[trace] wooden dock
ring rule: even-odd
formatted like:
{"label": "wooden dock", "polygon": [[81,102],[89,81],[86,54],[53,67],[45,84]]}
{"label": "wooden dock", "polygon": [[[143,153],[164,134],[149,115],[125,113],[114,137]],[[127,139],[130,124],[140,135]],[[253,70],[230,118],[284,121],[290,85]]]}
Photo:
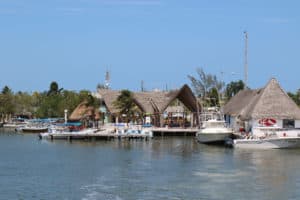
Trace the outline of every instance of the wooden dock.
{"label": "wooden dock", "polygon": [[198,130],[197,128],[156,128],[152,127],[154,128],[149,129],[152,134],[137,134],[133,133],[127,134],[128,133],[122,134],[111,131],[103,129],[90,132],[86,132],[82,133],[78,132],[65,132],[47,133],[46,137],[42,136],[41,134],[39,135],[40,139],[44,138],[52,140],[86,140],[90,141],[97,140],[116,140],[114,139],[123,140],[130,140],[134,139],[147,140],[151,139],[153,137],[177,136],[195,136]]}
{"label": "wooden dock", "polygon": [[[102,132],[90,133],[85,133],[83,134],[74,132],[66,133],[49,133],[47,137],[45,138],[52,140],[69,140],[67,141],[76,140],[86,140],[90,141],[99,140],[116,140],[114,139],[123,140],[130,140],[134,139],[147,140],[151,139],[151,136],[149,135],[137,134],[123,134],[109,133],[101,131]],[[44,137],[40,136],[40,140],[41,139]]]}

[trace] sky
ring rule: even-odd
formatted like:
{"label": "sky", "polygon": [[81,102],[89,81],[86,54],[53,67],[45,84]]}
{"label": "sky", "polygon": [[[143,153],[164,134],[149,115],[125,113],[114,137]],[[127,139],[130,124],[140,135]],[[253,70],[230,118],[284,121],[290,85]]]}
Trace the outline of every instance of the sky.
{"label": "sky", "polygon": [[300,86],[300,68],[299,64],[300,52],[300,1],[294,0],[227,0],[187,0],[183,1],[173,0],[53,0],[49,1],[31,0],[0,0],[0,89],[7,85],[14,91],[44,91],[48,89],[51,82],[55,81],[64,89],[78,91],[84,89],[95,91],[97,84],[104,84],[106,70],[110,72],[110,85],[112,89],[129,89],[135,91],[140,90],[142,80],[146,90],[159,89],[174,89],[186,84],[192,85],[187,75],[197,76],[196,69],[201,68],[207,73],[213,74],[226,83],[244,79],[245,43],[244,31],[248,32],[248,84],[250,88],[256,88],[263,87],[272,77],[276,78],[285,90],[295,92]]}

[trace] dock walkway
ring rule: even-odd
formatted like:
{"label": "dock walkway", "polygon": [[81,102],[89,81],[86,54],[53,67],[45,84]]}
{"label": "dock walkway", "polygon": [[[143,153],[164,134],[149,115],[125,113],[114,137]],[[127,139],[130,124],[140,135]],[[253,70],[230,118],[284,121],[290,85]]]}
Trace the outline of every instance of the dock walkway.
{"label": "dock walkway", "polygon": [[65,140],[99,140],[128,139],[126,140],[136,139],[147,140],[153,137],[176,136],[195,136],[197,132],[198,128],[163,128],[151,127],[153,128],[146,129],[148,130],[146,134],[134,132],[132,133],[116,132],[116,130],[110,129],[98,129],[79,132],[73,131],[75,132],[57,132],[42,134],[39,135],[40,139],[45,138],[52,140],[60,139]]}
{"label": "dock walkway", "polygon": [[[60,139],[63,140],[105,140],[122,139],[128,139],[126,140],[136,139],[148,140],[153,136],[142,134],[121,134],[113,133],[109,131],[105,130],[97,130],[99,131],[90,132],[86,132],[82,133],[78,132],[64,132],[52,133],[48,133],[45,138],[52,140]],[[43,139],[43,134],[39,135],[40,139]]]}

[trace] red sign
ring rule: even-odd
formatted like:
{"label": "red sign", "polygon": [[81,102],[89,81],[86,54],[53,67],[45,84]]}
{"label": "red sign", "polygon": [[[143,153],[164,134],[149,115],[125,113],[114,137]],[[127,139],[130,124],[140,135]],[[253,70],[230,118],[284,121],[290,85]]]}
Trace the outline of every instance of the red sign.
{"label": "red sign", "polygon": [[276,120],[272,118],[262,118],[264,119],[261,119],[257,122],[261,125],[266,126],[274,126],[276,124]]}

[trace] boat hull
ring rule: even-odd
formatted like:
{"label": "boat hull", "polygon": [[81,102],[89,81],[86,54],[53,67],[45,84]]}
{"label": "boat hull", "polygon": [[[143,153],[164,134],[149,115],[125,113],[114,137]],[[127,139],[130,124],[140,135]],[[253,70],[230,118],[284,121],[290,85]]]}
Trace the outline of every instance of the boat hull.
{"label": "boat hull", "polygon": [[97,132],[99,132],[99,130],[97,129],[85,129],[85,130],[69,132],[71,131],[57,131],[53,130],[49,132],[44,133],[40,133],[39,136],[40,139],[60,139],[64,140],[67,139],[84,139],[88,136],[92,136],[93,135]]}
{"label": "boat hull", "polygon": [[43,133],[48,131],[48,128],[21,128],[21,131],[24,133]]}
{"label": "boat hull", "polygon": [[233,142],[233,146],[234,148],[253,149],[272,149],[291,148],[300,148],[300,137],[281,137],[279,138],[257,139],[235,139]]}
{"label": "boat hull", "polygon": [[208,133],[198,132],[196,136],[198,142],[203,143],[220,143],[225,142],[226,139],[232,136],[232,132],[215,133]]}

